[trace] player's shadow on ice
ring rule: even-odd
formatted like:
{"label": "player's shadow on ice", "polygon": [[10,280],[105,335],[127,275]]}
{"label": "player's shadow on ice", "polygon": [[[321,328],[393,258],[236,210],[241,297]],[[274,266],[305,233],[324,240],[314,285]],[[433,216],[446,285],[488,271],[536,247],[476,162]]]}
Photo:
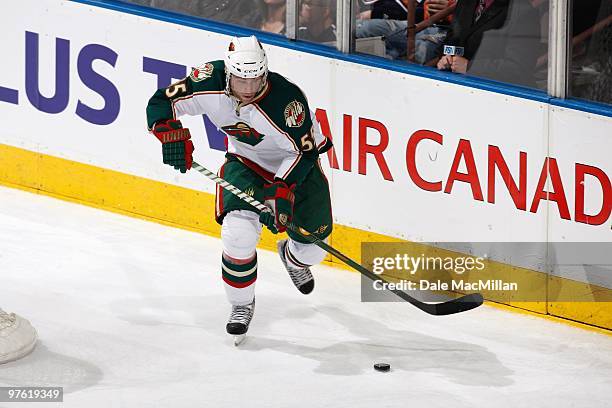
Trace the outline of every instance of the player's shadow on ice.
{"label": "player's shadow on ice", "polygon": [[[224,295],[219,293],[199,296],[163,296],[153,297],[147,296],[126,298],[115,301],[110,304],[112,314],[117,317],[132,325],[154,328],[159,327],[162,335],[173,330],[198,329],[203,337],[201,341],[213,341],[217,344],[230,344],[232,337],[226,333],[225,328],[231,309]],[[289,317],[296,320],[298,324],[289,324],[298,329],[304,327],[299,322],[314,316],[317,312],[307,300],[276,295],[271,300],[269,296],[261,295],[257,300],[255,315],[251,324],[249,333],[267,333],[278,322]],[[290,312],[292,316],[287,316],[287,305],[291,305]]]}
{"label": "player's shadow on ice", "polygon": [[91,387],[99,383],[103,377],[103,373],[100,368],[93,364],[81,359],[60,354],[49,350],[40,339],[33,352],[22,359],[3,364],[0,369],[0,384],[10,386],[48,387],[62,386],[65,394]]}
{"label": "player's shadow on ice", "polygon": [[[257,302],[256,311],[245,343],[235,349],[225,331],[225,323],[230,311],[227,302],[222,294],[210,294],[206,296],[183,296],[145,297],[124,299],[113,303],[112,308],[115,315],[132,324],[144,326],[159,326],[165,334],[170,326],[180,330],[187,328],[196,328],[202,331],[202,342],[211,342],[223,348],[230,348],[226,352],[248,352],[266,349],[310,359],[319,363],[314,372],[332,375],[350,376],[373,372],[373,362],[388,362],[393,366],[390,375],[401,372],[438,374],[457,384],[476,386],[507,386],[513,383],[511,377],[513,371],[504,366],[493,353],[480,345],[426,335],[408,330],[400,330],[366,317],[348,312],[336,307],[324,305],[314,305],[307,299],[275,295],[273,300],[264,295]],[[337,341],[333,333],[325,332],[320,322],[328,318],[343,327],[338,332],[349,331],[351,337],[359,340]],[[339,334],[345,338],[350,336]]]}
{"label": "player's shadow on ice", "polygon": [[[266,349],[295,355],[317,361],[319,365],[314,372],[335,375],[357,375],[372,371],[373,362],[389,362],[392,366],[392,372],[404,371],[411,372],[427,372],[442,375],[452,382],[463,385],[480,386],[507,386],[513,383],[511,376],[513,371],[504,366],[493,353],[479,345],[430,336],[405,330],[398,330],[370,319],[330,306],[317,307],[316,313],[320,313],[347,328],[353,336],[358,336],[364,340],[342,341],[320,347],[304,345],[313,341],[302,341],[294,336],[291,341],[253,335],[239,348],[252,351]],[[290,310],[292,320],[296,318],[295,313]],[[326,338],[322,338],[319,342],[324,343]]]}

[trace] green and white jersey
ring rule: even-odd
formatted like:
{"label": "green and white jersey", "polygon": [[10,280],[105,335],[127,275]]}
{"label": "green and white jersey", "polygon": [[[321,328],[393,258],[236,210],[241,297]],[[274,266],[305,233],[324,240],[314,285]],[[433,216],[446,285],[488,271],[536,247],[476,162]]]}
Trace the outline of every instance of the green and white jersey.
{"label": "green and white jersey", "polygon": [[147,116],[149,129],[158,121],[168,119],[177,119],[184,115],[197,115],[206,114],[210,120],[228,135],[228,153],[239,159],[266,179],[282,178],[289,184],[300,184],[318,159],[319,153],[325,152],[332,146],[331,142],[321,134],[318,125],[303,93],[298,87],[279,74],[270,71],[266,84],[254,101],[248,104],[241,104],[238,99],[225,93],[226,77],[223,61],[212,61],[192,70],[189,76],[155,93],[147,105]]}

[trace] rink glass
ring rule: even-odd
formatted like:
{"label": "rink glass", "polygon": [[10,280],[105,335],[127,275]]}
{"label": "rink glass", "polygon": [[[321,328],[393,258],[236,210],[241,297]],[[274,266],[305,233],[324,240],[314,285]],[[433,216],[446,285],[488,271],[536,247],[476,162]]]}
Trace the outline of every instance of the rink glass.
{"label": "rink glass", "polygon": [[570,6],[569,15],[571,36],[568,36],[569,62],[569,84],[568,95],[586,100],[611,104],[612,100],[612,0],[573,0]]}
{"label": "rink glass", "polygon": [[[353,23],[349,28],[353,39],[350,52],[380,57],[398,64],[415,64],[427,66],[434,71],[444,45],[450,41],[450,29],[453,23],[443,20],[427,27],[420,23],[424,17],[424,2],[416,2],[415,16],[417,27],[414,58],[408,61],[407,42],[406,0],[396,1],[379,0],[376,4],[380,15],[372,15],[373,4],[360,0],[297,0],[290,2],[283,0],[209,0],[182,2],[171,0],[122,0],[126,2],[273,33],[294,38],[286,29],[292,24],[286,24],[287,8],[296,4],[297,39],[303,42],[324,45],[341,49],[346,43],[337,40],[343,27],[337,27],[338,22],[349,21]],[[552,96],[560,97],[549,82],[549,50],[555,44],[549,44],[550,30],[556,17],[550,11],[550,0],[494,0],[491,9],[505,5],[503,13],[489,13],[489,18],[493,19],[482,33],[482,37],[468,63],[467,75],[457,73],[459,79],[463,76],[495,81],[504,84],[516,85],[546,92]],[[595,102],[612,104],[612,0],[567,0],[567,77],[562,80],[569,96]],[[347,10],[349,3],[353,10]],[[456,9],[453,16],[460,12]]]}

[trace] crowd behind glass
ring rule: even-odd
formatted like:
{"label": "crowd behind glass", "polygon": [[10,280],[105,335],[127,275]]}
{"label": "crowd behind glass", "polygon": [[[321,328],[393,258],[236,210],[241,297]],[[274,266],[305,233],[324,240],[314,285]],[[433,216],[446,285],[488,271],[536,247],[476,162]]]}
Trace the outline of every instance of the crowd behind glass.
{"label": "crowd behind glass", "polygon": [[[548,48],[549,0],[417,0],[411,5],[408,0],[353,0],[356,52],[375,54],[402,63],[417,63],[460,74],[465,74],[543,90],[547,87],[548,64],[547,57]],[[568,96],[612,104],[612,0],[575,0],[570,2],[568,42],[571,40]],[[129,2],[283,35],[286,29],[285,19],[287,13],[285,0],[125,0]],[[336,0],[299,0],[298,40],[336,46]],[[416,23],[413,48],[409,49],[407,40],[408,24],[413,18]],[[414,8],[414,18],[408,15]]]}

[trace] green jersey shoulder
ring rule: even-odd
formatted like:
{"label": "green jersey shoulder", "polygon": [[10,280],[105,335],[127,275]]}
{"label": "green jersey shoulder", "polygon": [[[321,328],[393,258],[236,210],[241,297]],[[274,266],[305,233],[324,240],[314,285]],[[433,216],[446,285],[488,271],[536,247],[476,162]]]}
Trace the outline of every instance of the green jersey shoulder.
{"label": "green jersey shoulder", "polygon": [[224,91],[226,78],[225,76],[224,63],[222,60],[218,60],[205,63],[197,67],[192,68],[190,74],[186,77],[164,88],[157,90],[150,100],[147,109],[147,121],[150,130],[155,122],[175,117],[172,108],[172,103],[178,100],[199,94],[208,93],[220,93]]}
{"label": "green jersey shoulder", "polygon": [[268,79],[269,93],[257,103],[278,128],[287,133],[295,140],[298,141],[311,130],[312,124],[308,103],[304,94],[299,87],[291,82],[281,75],[274,72],[269,72]]}
{"label": "green jersey shoulder", "polygon": [[218,60],[205,63],[197,67],[192,68],[190,73],[186,79],[188,79],[193,92],[193,93],[211,91],[224,91],[226,82],[224,63],[222,60]]}

